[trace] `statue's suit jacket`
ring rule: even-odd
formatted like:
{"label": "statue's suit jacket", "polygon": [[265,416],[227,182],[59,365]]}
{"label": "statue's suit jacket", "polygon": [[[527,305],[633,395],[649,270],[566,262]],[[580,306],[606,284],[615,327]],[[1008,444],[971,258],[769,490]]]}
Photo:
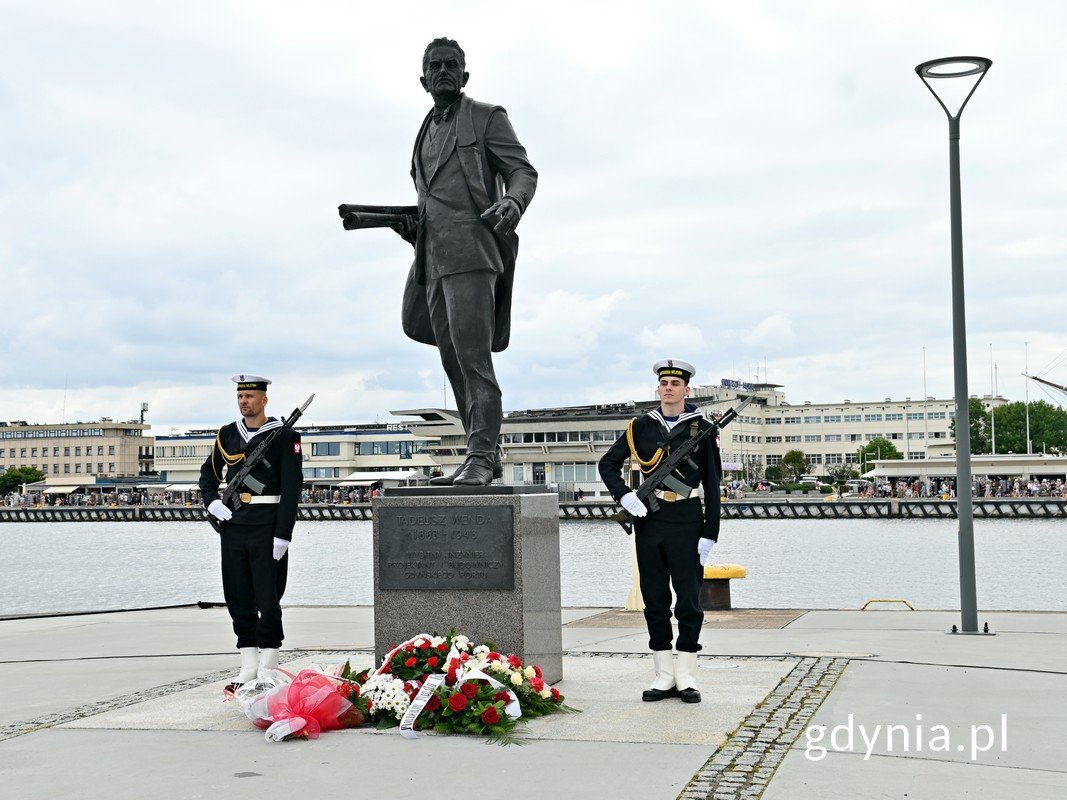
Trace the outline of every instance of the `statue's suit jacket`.
{"label": "statue's suit jacket", "polygon": [[453,120],[435,165],[423,165],[420,155],[425,135],[432,118],[432,110],[425,118],[415,140],[410,172],[418,193],[419,218],[414,261],[407,277],[402,308],[404,333],[418,342],[437,345],[429,319],[425,285],[427,280],[461,272],[482,271],[497,273],[493,352],[506,350],[510,334],[510,310],[518,237],[515,232],[497,236],[491,223],[479,218],[482,213],[505,195],[515,201],[524,213],[536,189],[537,176],[502,107],[478,102],[462,94]]}

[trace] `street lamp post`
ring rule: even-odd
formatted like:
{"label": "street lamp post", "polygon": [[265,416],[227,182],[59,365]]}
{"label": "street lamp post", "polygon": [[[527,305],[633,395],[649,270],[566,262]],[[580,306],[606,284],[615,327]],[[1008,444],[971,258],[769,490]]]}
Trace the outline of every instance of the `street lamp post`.
{"label": "street lamp post", "polygon": [[[990,59],[982,57],[951,57],[927,61],[915,67],[916,72],[946,113],[949,124],[952,307],[953,311],[953,345],[957,479],[956,484],[962,633],[978,633],[973,524],[973,507],[971,495],[972,472],[971,467],[964,286],[961,209],[959,140],[960,136],[960,117],[968,101],[992,64]],[[954,114],[934,89],[932,82],[976,75],[977,79]]]}

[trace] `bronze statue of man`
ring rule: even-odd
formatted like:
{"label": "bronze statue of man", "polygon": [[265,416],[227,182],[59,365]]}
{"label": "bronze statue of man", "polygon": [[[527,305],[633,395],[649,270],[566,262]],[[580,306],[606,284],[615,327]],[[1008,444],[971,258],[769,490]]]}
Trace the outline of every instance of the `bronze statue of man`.
{"label": "bronze statue of man", "polygon": [[518,239],[515,229],[535,192],[537,176],[502,107],[474,101],[461,92],[468,81],[463,50],[456,41],[442,38],[433,40],[424,51],[421,83],[435,104],[424,120],[415,141],[410,171],[418,194],[418,216],[396,229],[415,246],[415,258],[406,284],[402,315],[405,333],[414,340],[437,346],[462,419],[467,438],[466,460],[456,474],[431,480],[438,485],[486,485],[502,474],[497,442],[502,419],[501,393],[493,366],[492,353],[504,350],[509,342],[511,298]]}

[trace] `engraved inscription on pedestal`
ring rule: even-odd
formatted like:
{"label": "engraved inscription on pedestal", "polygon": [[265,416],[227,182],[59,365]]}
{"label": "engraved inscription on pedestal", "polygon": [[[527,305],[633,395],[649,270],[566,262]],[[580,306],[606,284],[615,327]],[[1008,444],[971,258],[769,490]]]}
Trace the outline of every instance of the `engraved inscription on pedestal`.
{"label": "engraved inscription on pedestal", "polygon": [[515,588],[513,515],[511,506],[441,506],[418,508],[384,507],[376,509],[379,553],[378,568],[379,588],[386,590],[475,590]]}

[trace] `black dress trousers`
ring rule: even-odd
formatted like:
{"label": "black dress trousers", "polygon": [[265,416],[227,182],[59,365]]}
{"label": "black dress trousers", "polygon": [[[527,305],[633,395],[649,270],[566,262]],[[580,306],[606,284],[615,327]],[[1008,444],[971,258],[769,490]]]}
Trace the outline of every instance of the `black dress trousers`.
{"label": "black dress trousers", "polygon": [[649,647],[651,651],[671,650],[674,637],[671,622],[671,586],[676,597],[674,615],[678,623],[678,636],[676,645],[678,652],[700,652],[699,638],[704,617],[699,598],[703,569],[696,554],[698,542],[702,534],[702,526],[698,524],[658,521],[655,513],[648,517],[636,519],[634,529],[641,590],[645,604],[644,615],[649,635]]}
{"label": "black dress trousers", "polygon": [[237,638],[237,647],[281,648],[283,639],[282,616],[280,603],[287,581],[288,552],[277,562],[273,557],[275,526],[246,526],[223,523],[221,537],[221,560],[224,596]]}

